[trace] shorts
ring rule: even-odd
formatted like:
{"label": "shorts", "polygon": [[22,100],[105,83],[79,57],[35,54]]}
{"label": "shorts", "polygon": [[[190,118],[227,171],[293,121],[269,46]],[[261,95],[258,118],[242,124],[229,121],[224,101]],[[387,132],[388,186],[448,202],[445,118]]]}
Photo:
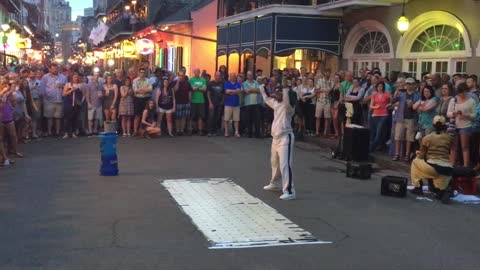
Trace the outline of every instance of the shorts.
{"label": "shorts", "polygon": [[240,120],[240,107],[237,107],[225,106],[224,113],[224,121],[228,121],[232,120],[235,122],[239,122]]}
{"label": "shorts", "polygon": [[63,118],[64,103],[57,103],[45,102],[44,105],[44,117],[49,118]]}
{"label": "shorts", "polygon": [[191,107],[191,105],[189,104],[177,104],[176,107],[176,117],[179,118],[185,118],[190,117]]}
{"label": "shorts", "polygon": [[192,103],[191,106],[191,119],[195,121],[201,119],[201,120],[205,119],[206,112],[205,109],[205,104],[203,103]]}
{"label": "shorts", "polygon": [[37,112],[33,107],[32,110],[32,116],[31,114],[32,119],[37,120],[42,118],[42,101],[39,99],[34,100],[34,102],[35,105],[38,110]]}
{"label": "shorts", "polygon": [[457,134],[460,135],[470,135],[472,134],[472,130],[474,130],[470,127],[466,127],[468,128],[458,128],[457,130]]}
{"label": "shorts", "polygon": [[315,117],[317,118],[321,118],[322,116],[327,119],[331,118],[331,108],[330,104],[324,104],[318,103],[316,104]]}
{"label": "shorts", "polygon": [[102,107],[96,107],[98,108],[92,107],[94,108],[88,108],[88,120],[90,121],[97,120],[101,120],[103,118],[103,114]]}
{"label": "shorts", "polygon": [[141,98],[137,97],[134,97],[134,115],[137,116],[142,116],[144,110],[145,110],[147,103],[150,99],[150,97],[145,97]]}
{"label": "shorts", "polygon": [[394,136],[396,141],[401,141],[414,142],[415,140],[416,131],[415,120],[411,119],[405,119],[402,121],[398,121],[395,126],[395,136]]}
{"label": "shorts", "polygon": [[169,114],[173,113],[173,109],[168,109],[168,110],[160,108],[158,108],[157,111],[159,113],[165,114]]}

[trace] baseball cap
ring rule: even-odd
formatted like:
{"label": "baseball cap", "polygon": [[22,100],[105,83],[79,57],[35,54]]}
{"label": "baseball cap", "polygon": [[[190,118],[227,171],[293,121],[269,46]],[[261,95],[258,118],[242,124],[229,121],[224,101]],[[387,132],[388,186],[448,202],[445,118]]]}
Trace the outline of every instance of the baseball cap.
{"label": "baseball cap", "polygon": [[443,125],[445,125],[446,121],[445,117],[441,115],[436,115],[433,119],[433,124],[439,123],[439,122]]}
{"label": "baseball cap", "polygon": [[407,78],[405,82],[407,84],[415,84],[415,80],[412,78]]}

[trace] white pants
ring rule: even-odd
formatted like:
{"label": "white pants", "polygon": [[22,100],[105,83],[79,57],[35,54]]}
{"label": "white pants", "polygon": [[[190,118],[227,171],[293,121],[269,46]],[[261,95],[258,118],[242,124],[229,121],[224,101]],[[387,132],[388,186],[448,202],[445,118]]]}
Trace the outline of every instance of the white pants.
{"label": "white pants", "polygon": [[[292,159],[293,153],[294,137],[293,132],[289,134],[281,137],[282,138],[273,139],[271,149],[271,157],[272,175],[271,184],[277,186],[282,186],[283,193],[294,194],[295,192],[293,184],[292,169]],[[282,181],[281,185],[280,184],[280,180]]]}

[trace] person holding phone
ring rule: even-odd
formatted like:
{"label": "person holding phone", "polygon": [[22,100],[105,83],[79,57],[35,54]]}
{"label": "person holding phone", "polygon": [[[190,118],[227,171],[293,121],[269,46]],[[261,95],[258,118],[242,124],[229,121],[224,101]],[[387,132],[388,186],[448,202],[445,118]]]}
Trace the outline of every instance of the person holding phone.
{"label": "person holding phone", "polygon": [[50,72],[43,76],[39,86],[43,94],[44,102],[44,115],[48,122],[48,136],[52,136],[52,130],[55,122],[55,127],[56,135],[59,136],[60,132],[60,128],[61,120],[63,117],[63,88],[67,82],[67,78],[63,74],[59,73],[57,64],[52,62],[50,66]]}
{"label": "person holding phone", "polygon": [[[470,166],[470,153],[469,149],[470,145],[470,139],[472,128],[473,122],[476,117],[476,104],[475,100],[468,95],[468,87],[466,83],[460,83],[457,88],[457,96],[450,101],[447,114],[448,118],[455,118],[455,123],[458,135],[456,143],[461,149],[463,160],[463,166],[466,167]],[[453,161],[456,163],[456,160]]]}

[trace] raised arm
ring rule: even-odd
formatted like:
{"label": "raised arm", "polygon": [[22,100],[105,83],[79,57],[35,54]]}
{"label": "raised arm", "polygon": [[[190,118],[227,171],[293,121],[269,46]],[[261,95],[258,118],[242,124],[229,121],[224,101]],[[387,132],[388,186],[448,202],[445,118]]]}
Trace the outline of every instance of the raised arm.
{"label": "raised arm", "polygon": [[272,98],[267,96],[264,87],[264,85],[261,85],[259,88],[259,90],[263,98],[263,99],[267,105],[273,109],[276,103],[276,101]]}

